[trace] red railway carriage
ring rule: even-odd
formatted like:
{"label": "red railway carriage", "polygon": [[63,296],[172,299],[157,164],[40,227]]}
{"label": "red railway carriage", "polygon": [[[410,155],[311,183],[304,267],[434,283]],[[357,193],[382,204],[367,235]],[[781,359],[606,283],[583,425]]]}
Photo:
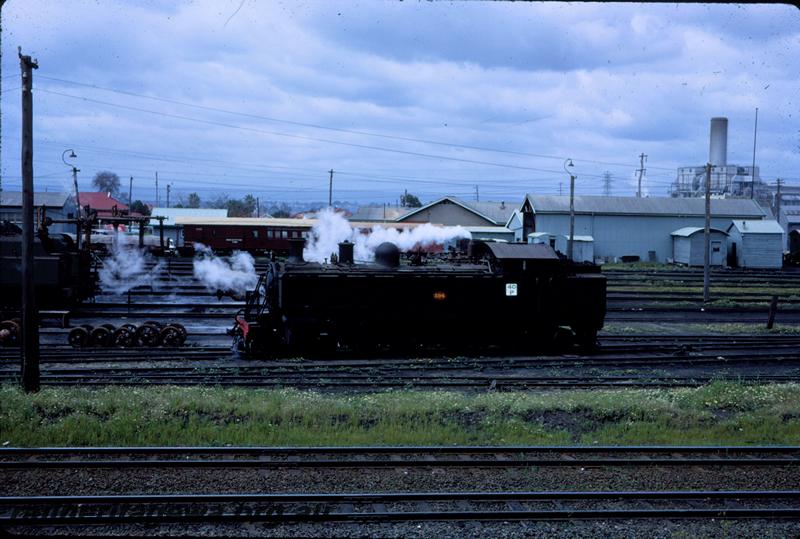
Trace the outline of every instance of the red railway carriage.
{"label": "red railway carriage", "polygon": [[[290,239],[307,239],[311,228],[318,222],[313,219],[271,218],[207,218],[175,217],[176,224],[183,227],[184,245],[189,246],[203,244],[218,252],[224,253],[240,250],[258,254],[270,251],[283,254],[288,253]],[[351,222],[351,226],[367,233],[377,226],[402,230],[410,229],[420,225],[419,223],[395,223]],[[440,252],[443,248],[439,245],[431,245],[422,250],[429,252]]]}
{"label": "red railway carriage", "polygon": [[205,219],[177,218],[176,224],[182,225],[185,245],[203,244],[218,252],[226,252],[238,250],[252,252],[288,252],[290,239],[306,238],[315,221],[303,219],[249,218],[209,218]]}

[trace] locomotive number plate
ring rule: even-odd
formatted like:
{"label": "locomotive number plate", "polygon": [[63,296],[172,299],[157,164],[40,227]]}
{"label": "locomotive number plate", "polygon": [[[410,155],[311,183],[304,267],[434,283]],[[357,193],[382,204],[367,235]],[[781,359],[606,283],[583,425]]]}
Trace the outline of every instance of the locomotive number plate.
{"label": "locomotive number plate", "polygon": [[507,283],[506,286],[506,296],[517,296],[518,289],[518,285],[515,283]]}

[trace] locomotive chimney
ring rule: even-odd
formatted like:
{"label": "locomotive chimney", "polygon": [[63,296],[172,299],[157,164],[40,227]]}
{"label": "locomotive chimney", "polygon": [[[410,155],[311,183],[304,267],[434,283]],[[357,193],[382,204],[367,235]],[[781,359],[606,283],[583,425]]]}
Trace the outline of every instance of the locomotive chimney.
{"label": "locomotive chimney", "polygon": [[343,242],[339,243],[339,264],[345,264],[352,265],[354,262],[354,244],[348,241]]}
{"label": "locomotive chimney", "polygon": [[300,238],[298,239],[289,239],[289,253],[288,262],[297,264],[298,263],[304,263],[303,250],[305,246],[305,239]]}

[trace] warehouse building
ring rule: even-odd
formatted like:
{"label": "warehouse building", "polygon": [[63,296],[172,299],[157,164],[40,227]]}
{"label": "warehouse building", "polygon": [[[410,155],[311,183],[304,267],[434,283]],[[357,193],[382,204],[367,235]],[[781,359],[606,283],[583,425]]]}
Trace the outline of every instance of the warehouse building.
{"label": "warehouse building", "polygon": [[[72,193],[60,192],[36,192],[34,196],[34,221],[36,221],[38,208],[44,208],[46,216],[55,220],[74,219],[77,214],[77,206]],[[10,191],[0,191],[0,221],[7,220],[21,226],[22,222],[22,192]],[[51,233],[75,233],[75,225],[61,224],[53,224],[49,229]]]}
{"label": "warehouse building", "polygon": [[729,235],[729,243],[728,252],[730,260],[735,262],[737,266],[743,268],[764,268],[781,269],[783,262],[783,230],[776,220],[743,220],[739,219],[733,221],[727,231]]}
{"label": "warehouse building", "polygon": [[[575,212],[575,236],[592,236],[595,260],[612,262],[629,256],[643,261],[668,262],[672,260],[674,247],[672,233],[686,227],[704,227],[705,200],[697,198],[576,196],[574,200]],[[527,195],[520,209],[522,237],[528,238],[532,232],[546,232],[555,236],[569,234],[570,212],[569,196]],[[712,199],[711,204],[711,227],[725,231],[733,220],[760,220],[769,218],[768,214],[753,199]]]}
{"label": "warehouse building", "polygon": [[[691,266],[703,266],[705,262],[705,242],[704,227],[684,227],[671,233],[673,241],[673,259],[675,263]],[[709,234],[709,262],[711,266],[721,266],[727,263],[727,242],[728,236],[726,232],[719,229],[711,228]]]}
{"label": "warehouse building", "polygon": [[412,210],[396,219],[397,222],[418,223],[430,223],[451,226],[467,226],[481,227],[485,226],[500,227],[505,227],[513,213],[518,208],[504,202],[483,201],[467,201],[451,196],[447,196],[423,206]]}

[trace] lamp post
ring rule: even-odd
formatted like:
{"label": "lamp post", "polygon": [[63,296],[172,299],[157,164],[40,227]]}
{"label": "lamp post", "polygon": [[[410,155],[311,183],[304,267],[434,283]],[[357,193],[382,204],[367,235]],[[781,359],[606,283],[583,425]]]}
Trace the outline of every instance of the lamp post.
{"label": "lamp post", "polygon": [[62,154],[62,162],[72,168],[73,181],[77,210],[76,244],[77,248],[80,248],[80,238],[82,230],[81,215],[81,206],[79,197],[79,193],[77,181],[77,173],[79,170],[73,164],[69,163],[65,159],[67,152],[70,152],[69,158],[73,159],[77,157],[73,149],[66,149]]}
{"label": "lamp post", "polygon": [[74,191],[75,190],[76,203],[78,207],[78,218],[80,218],[81,208],[77,180],[77,174],[80,170],[76,168],[73,164],[67,162],[65,158],[67,152],[70,152],[69,158],[73,159],[77,157],[73,149],[66,149],[62,154],[62,162],[68,166],[72,169]]}
{"label": "lamp post", "polygon": [[574,228],[574,182],[576,177],[572,173],[567,167],[574,167],[573,163],[571,159],[566,159],[564,163],[564,169],[570,177],[570,222],[568,243],[567,250],[567,257],[571,262],[573,259],[573,250]]}

